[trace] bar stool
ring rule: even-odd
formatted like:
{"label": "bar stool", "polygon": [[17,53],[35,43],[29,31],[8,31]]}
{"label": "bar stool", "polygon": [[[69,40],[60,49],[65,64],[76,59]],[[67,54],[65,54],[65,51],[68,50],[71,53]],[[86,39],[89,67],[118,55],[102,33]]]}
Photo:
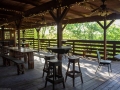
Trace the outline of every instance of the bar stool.
{"label": "bar stool", "polygon": [[[69,77],[73,78],[73,88],[74,86],[74,82],[75,78],[80,76],[81,78],[82,84],[83,82],[82,73],[80,67],[79,61],[79,57],[73,56],[72,56],[68,58],[69,62],[68,64],[68,68],[66,74],[65,81],[65,83],[68,75]],[[75,63],[79,63],[78,64],[79,71],[75,70]],[[73,65],[73,70],[69,71],[70,66],[71,62]]]}
{"label": "bar stool", "polygon": [[46,72],[47,74],[48,70],[48,60],[52,60],[55,59],[55,55],[48,54],[47,56],[46,54],[44,59],[45,59],[44,69],[43,67],[43,73],[42,77],[44,77],[44,72]]}
{"label": "bar stool", "polygon": [[[47,82],[48,81],[53,84],[53,90],[54,90],[54,88],[55,84],[62,83],[63,83],[63,87],[65,88],[64,78],[62,74],[62,61],[54,59],[55,60],[50,60],[49,62],[49,66],[46,78],[45,86],[46,88]],[[50,69],[51,71],[50,67],[52,67],[52,73],[51,73]],[[59,72],[58,70],[59,67]]]}

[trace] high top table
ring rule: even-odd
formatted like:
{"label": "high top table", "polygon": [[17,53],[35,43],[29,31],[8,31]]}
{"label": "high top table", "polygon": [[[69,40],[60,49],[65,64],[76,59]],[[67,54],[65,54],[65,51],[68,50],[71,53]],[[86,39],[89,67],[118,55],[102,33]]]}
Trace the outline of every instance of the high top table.
{"label": "high top table", "polygon": [[72,47],[70,46],[63,46],[59,47],[55,46],[53,47],[47,47],[47,49],[53,52],[58,54],[58,61],[60,59],[59,56],[59,54],[64,54],[69,52],[69,49],[70,51]]}
{"label": "high top table", "polygon": [[59,47],[56,46],[52,47],[47,47],[47,49],[53,51],[51,52],[62,54],[70,52],[68,51],[71,50],[72,47],[70,46],[65,46]]}
{"label": "high top table", "polygon": [[[65,54],[69,52],[69,49],[70,51],[72,47],[70,46],[63,46],[59,47],[56,46],[52,47],[47,47],[47,49],[52,51],[53,52],[58,54],[57,58],[58,56],[58,60],[62,60],[62,58],[61,54]],[[60,69],[62,69],[62,67],[60,65],[58,68],[58,72],[60,75]]]}

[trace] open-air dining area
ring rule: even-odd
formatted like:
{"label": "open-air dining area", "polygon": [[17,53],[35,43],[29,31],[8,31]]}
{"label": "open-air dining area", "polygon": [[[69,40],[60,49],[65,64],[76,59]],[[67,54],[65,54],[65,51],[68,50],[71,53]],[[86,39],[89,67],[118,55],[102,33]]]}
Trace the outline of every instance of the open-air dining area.
{"label": "open-air dining area", "polygon": [[0,0],[0,90],[120,90],[120,46],[119,29],[120,25],[119,21],[120,17],[120,0]]}

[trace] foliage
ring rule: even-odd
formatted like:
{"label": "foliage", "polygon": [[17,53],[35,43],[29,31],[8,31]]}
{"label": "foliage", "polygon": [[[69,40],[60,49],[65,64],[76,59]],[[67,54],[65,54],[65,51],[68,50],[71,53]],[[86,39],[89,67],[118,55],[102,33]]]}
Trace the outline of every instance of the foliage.
{"label": "foliage", "polygon": [[[73,39],[71,40],[75,39],[78,40],[76,39],[81,40],[103,40],[104,38],[104,31],[102,27],[96,22],[88,22],[90,23],[86,22],[88,23],[80,23],[72,24],[68,24],[63,31],[63,39]],[[41,39],[56,39],[57,37],[57,27],[55,26],[50,26],[48,27],[42,27],[40,30],[40,34],[39,32],[40,38]],[[107,37],[106,35],[107,40],[120,40],[120,29],[119,31],[120,25],[117,23],[116,25],[116,22],[119,22],[118,20],[114,22],[106,31],[107,31],[106,33]],[[107,26],[110,22],[111,21],[107,21]],[[103,25],[104,25],[104,22],[99,22]],[[37,34],[36,33],[36,32],[34,32],[35,34],[35,39]]]}

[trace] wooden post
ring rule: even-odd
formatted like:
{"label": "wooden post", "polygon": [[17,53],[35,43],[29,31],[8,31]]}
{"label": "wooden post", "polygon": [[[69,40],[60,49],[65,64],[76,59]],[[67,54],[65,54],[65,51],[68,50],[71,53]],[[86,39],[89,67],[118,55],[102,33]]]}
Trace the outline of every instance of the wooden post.
{"label": "wooden post", "polygon": [[39,28],[35,28],[37,32],[38,44],[38,51],[39,53],[40,44],[40,40],[39,42],[40,37],[39,32],[41,28],[40,26]]}
{"label": "wooden post", "polygon": [[25,42],[25,38],[24,40],[25,36],[25,30],[22,31],[23,37],[23,44]]}
{"label": "wooden post", "polygon": [[[57,26],[57,46],[58,48],[62,46],[62,32],[65,27],[62,28],[62,21],[66,15],[70,8],[71,7],[66,7],[63,11],[62,13],[61,10],[62,12],[61,7],[59,7],[56,12],[57,12],[57,16],[56,14],[55,16],[53,11],[49,11],[49,12],[53,18],[56,22]],[[58,52],[58,60],[62,60],[62,54],[61,56]]]}
{"label": "wooden post", "polygon": [[104,18],[104,27],[98,20],[97,23],[103,28],[104,32],[104,60],[106,60],[106,53],[107,55],[106,51],[107,45],[106,47],[107,42],[106,37],[106,32],[107,28],[116,20],[112,20],[107,26],[106,21],[106,15]]}
{"label": "wooden post", "polygon": [[61,8],[58,8],[57,11],[57,47],[61,47],[62,43],[61,41],[62,39],[62,23],[60,22],[60,18],[59,18],[61,14]]}
{"label": "wooden post", "polygon": [[[61,22],[57,22],[57,46],[58,48],[62,46],[62,23]],[[58,60],[62,60],[62,55],[58,53]],[[60,13],[60,9],[57,10],[59,10],[58,13],[59,15]]]}
{"label": "wooden post", "polygon": [[106,15],[104,18],[104,29],[103,27],[104,31],[104,60],[106,60],[106,46],[107,42],[106,39]]}
{"label": "wooden post", "polygon": [[18,49],[20,49],[21,48],[20,43],[20,29],[22,21],[22,18],[19,18],[19,19],[15,21],[16,29],[17,29],[18,39]]}
{"label": "wooden post", "polygon": [[1,34],[2,32],[1,36],[1,40],[4,41],[4,26],[1,26],[1,32],[2,30]]}

